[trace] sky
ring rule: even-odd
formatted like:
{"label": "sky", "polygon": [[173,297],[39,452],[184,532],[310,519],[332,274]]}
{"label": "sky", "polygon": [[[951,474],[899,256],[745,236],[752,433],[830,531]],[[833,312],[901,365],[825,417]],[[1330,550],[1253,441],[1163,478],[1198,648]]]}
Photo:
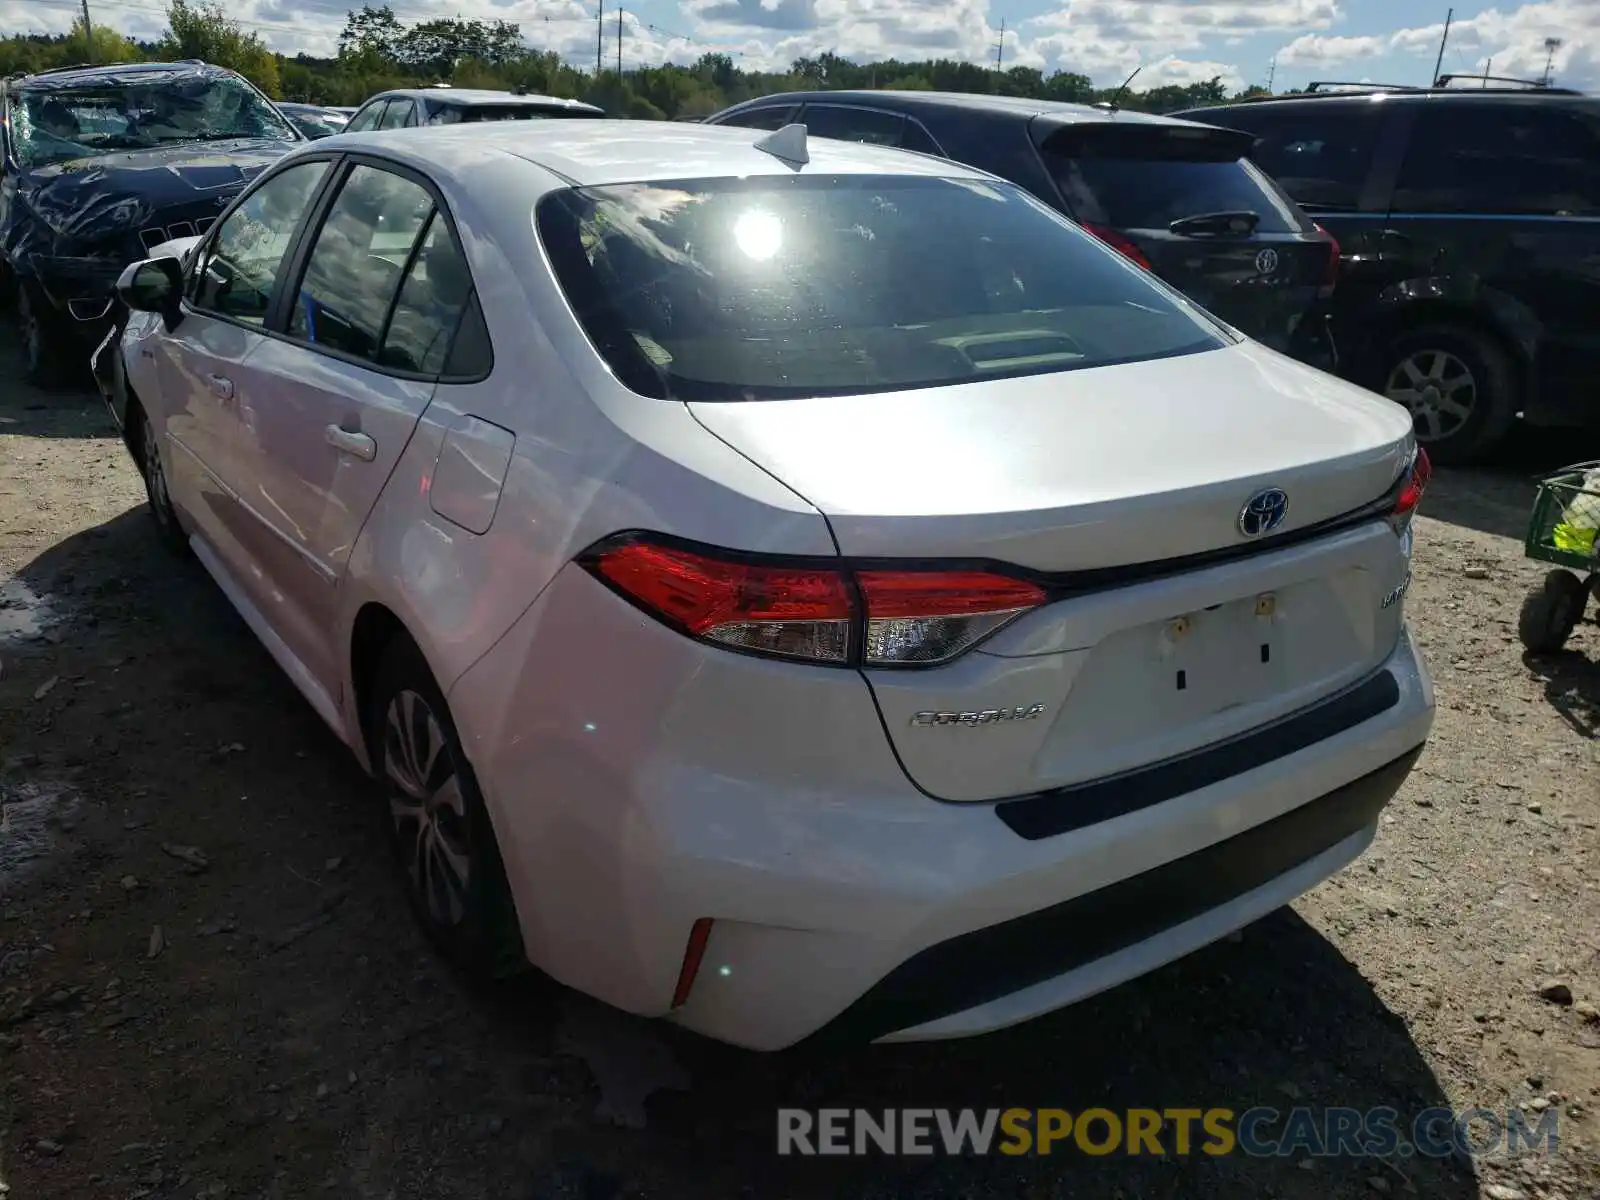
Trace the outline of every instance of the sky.
{"label": "sky", "polygon": [[[1220,77],[1229,88],[1273,82],[1278,91],[1319,79],[1419,84],[1428,83],[1438,51],[1448,0],[877,0],[597,0],[604,5],[606,65],[617,61],[617,5],[621,5],[624,68],[692,61],[705,52],[729,53],[744,70],[779,70],[798,57],[830,51],[855,60],[953,58],[1027,66],[1084,73],[1100,86],[1116,84],[1138,67],[1137,89]],[[1557,0],[1479,8],[1469,1],[1455,10],[1441,71],[1539,77],[1545,71],[1548,38],[1562,39],[1553,61],[1554,83],[1600,92],[1600,0]],[[529,44],[592,65],[596,48],[596,0],[391,0],[402,21],[455,16],[518,22]],[[226,11],[280,52],[332,55],[348,4],[345,0],[226,0]],[[78,10],[79,0],[0,0],[0,33],[65,31]],[[163,0],[90,0],[91,17],[139,37],[156,37],[165,26]]]}

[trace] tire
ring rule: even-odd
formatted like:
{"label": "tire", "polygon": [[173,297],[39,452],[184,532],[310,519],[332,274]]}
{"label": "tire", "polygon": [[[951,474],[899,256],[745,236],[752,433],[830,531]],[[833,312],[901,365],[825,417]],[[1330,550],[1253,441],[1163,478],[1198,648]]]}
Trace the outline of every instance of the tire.
{"label": "tire", "polygon": [[18,281],[14,291],[15,313],[14,318],[22,347],[25,380],[37,387],[57,387],[68,378],[72,353],[75,348],[61,330],[59,319],[36,284],[24,279]]}
{"label": "tire", "polygon": [[1516,371],[1508,354],[1492,336],[1463,326],[1439,325],[1410,330],[1395,338],[1381,356],[1376,372],[1376,390],[1406,407],[1413,415],[1417,438],[1437,464],[1461,464],[1481,460],[1489,454],[1512,428],[1519,405]]}
{"label": "tire", "polygon": [[1519,618],[1519,637],[1526,649],[1534,653],[1553,653],[1562,649],[1583,615],[1589,589],[1585,582],[1570,572],[1560,569],[1549,572],[1541,586],[1526,597]]}
{"label": "tire", "polygon": [[488,813],[442,694],[417,647],[402,635],[386,648],[376,673],[367,720],[373,770],[382,788],[384,825],[409,903],[418,922],[443,957],[480,983],[518,973],[526,967],[513,903]]}
{"label": "tire", "polygon": [[127,406],[125,419],[129,426],[129,444],[136,448],[135,457],[145,484],[148,502],[159,540],[167,551],[177,557],[187,557],[191,552],[188,537],[171,502],[159,438],[141,406],[130,398]]}

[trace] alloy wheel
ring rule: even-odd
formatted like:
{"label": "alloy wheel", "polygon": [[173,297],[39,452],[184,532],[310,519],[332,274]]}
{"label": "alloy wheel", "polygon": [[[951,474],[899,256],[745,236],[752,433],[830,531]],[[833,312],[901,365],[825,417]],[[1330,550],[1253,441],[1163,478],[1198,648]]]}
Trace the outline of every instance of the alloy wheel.
{"label": "alloy wheel", "polygon": [[143,468],[152,510],[157,520],[164,526],[171,523],[171,508],[159,446],[159,438],[150,419],[146,416],[141,422]]}
{"label": "alloy wheel", "polygon": [[1407,407],[1412,414],[1418,439],[1424,443],[1438,441],[1459,431],[1471,416],[1478,401],[1478,384],[1471,369],[1460,359],[1444,350],[1418,350],[1400,361],[1391,372],[1385,385],[1385,396]]}
{"label": "alloy wheel", "polygon": [[421,694],[404,689],[391,698],[384,720],[384,767],[389,793],[389,808],[397,843],[414,893],[435,925],[446,930],[460,924],[464,916],[472,874],[467,808],[460,777],[439,721]]}

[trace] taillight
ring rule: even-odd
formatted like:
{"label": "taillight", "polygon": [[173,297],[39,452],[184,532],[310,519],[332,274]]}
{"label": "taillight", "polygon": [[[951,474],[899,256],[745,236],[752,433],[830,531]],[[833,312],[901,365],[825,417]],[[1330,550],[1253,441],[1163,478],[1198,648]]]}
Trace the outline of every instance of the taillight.
{"label": "taillight", "polygon": [[845,579],[837,570],[757,564],[713,558],[689,551],[641,541],[629,541],[601,551],[588,563],[591,570],[657,617],[693,636],[733,647],[778,656],[842,663],[848,660],[854,609]]}
{"label": "taillight", "polygon": [[1137,244],[1108,226],[1084,222],[1082,227],[1106,244],[1145,269],[1152,269],[1149,260]]}
{"label": "taillight", "polygon": [[1336,286],[1339,276],[1342,251],[1337,239],[1319,224],[1315,224],[1313,228],[1327,240],[1329,256],[1324,279],[1323,286],[1330,289]]}
{"label": "taillight", "polygon": [[1424,448],[1418,447],[1411,463],[1402,479],[1400,490],[1390,519],[1397,529],[1404,529],[1419,506],[1432,475],[1431,462]]}
{"label": "taillight", "polygon": [[635,536],[602,546],[581,560],[588,570],[650,614],[690,636],[751,653],[821,663],[878,666],[923,666],[949,661],[1047,599],[1043,589],[1027,581],[987,571],[854,569],[849,563],[821,566],[746,560],[714,551],[688,550]]}

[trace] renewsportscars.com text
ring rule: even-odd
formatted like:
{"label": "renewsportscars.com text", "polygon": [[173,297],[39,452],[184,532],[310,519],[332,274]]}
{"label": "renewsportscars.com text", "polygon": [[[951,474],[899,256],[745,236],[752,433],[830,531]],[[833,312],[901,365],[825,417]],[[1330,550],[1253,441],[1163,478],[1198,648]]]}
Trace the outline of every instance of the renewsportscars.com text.
{"label": "renewsportscars.com text", "polygon": [[1553,1108],[1530,1117],[1521,1110],[1430,1108],[1408,1119],[1392,1108],[1253,1108],[1241,1112],[1230,1108],[1088,1109],[1077,1112],[1058,1108],[960,1109],[778,1109],[777,1150],[783,1156],[938,1155],[1048,1155],[1054,1153],[1133,1156],[1244,1155],[1254,1157],[1445,1157],[1464,1155],[1555,1153],[1558,1147],[1557,1114]]}

